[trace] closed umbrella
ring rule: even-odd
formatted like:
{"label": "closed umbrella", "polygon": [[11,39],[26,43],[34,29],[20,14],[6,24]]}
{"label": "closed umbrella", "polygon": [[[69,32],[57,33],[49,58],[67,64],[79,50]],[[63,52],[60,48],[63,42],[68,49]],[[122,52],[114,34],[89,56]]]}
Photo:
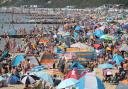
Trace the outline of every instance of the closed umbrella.
{"label": "closed umbrella", "polygon": [[67,79],[66,79],[62,81],[61,82],[57,87],[57,89],[69,88],[70,87],[78,83],[78,80],[71,78]]}

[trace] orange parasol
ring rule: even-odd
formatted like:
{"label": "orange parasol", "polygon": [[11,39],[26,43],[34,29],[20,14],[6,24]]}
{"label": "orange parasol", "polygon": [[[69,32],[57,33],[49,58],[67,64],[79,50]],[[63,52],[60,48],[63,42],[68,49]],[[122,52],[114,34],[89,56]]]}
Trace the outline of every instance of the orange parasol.
{"label": "orange parasol", "polygon": [[41,64],[45,64],[46,65],[55,63],[54,62],[54,60],[52,59],[44,59],[40,61]]}
{"label": "orange parasol", "polygon": [[45,39],[41,39],[40,38],[39,43],[48,43],[50,41]]}

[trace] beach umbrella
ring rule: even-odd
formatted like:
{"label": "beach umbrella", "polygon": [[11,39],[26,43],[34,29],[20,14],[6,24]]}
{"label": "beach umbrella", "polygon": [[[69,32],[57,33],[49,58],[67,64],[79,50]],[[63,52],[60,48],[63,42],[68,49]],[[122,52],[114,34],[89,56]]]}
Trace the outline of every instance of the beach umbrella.
{"label": "beach umbrella", "polygon": [[128,29],[128,23],[123,26],[124,29]]}
{"label": "beach umbrella", "polygon": [[64,79],[73,78],[78,80],[79,78],[79,76],[77,68],[74,68],[74,69],[70,71],[66,74]]}
{"label": "beach umbrella", "polygon": [[25,58],[25,55],[20,54],[22,55],[17,55],[12,61],[12,66],[18,66],[21,62],[25,60],[24,56]]}
{"label": "beach umbrella", "polygon": [[30,73],[33,74],[40,78],[42,80],[44,80],[52,85],[53,85],[53,80],[50,74],[47,73],[42,71],[37,71],[39,72],[34,72]]}
{"label": "beach umbrella", "polygon": [[106,64],[102,64],[98,65],[98,68],[104,69],[109,68],[113,68],[113,65],[112,64],[104,63]]}
{"label": "beach umbrella", "polygon": [[0,78],[0,82],[3,81],[5,81],[5,77],[4,79],[1,75]]}
{"label": "beach umbrella", "polygon": [[115,54],[114,53],[112,61],[115,61],[117,65],[121,65],[119,64],[124,61],[124,59],[121,55]]}
{"label": "beach umbrella", "polygon": [[84,75],[90,72],[90,69],[86,68],[88,69],[86,69],[80,74],[80,78],[82,78],[84,76],[86,76]]}
{"label": "beach umbrella", "polygon": [[36,83],[36,79],[31,75],[27,74],[28,75],[24,75],[21,79],[21,81],[23,84],[27,84],[27,85]]}
{"label": "beach umbrella", "polygon": [[60,35],[65,36],[65,31],[60,31],[56,34]]}
{"label": "beach umbrella", "polygon": [[78,31],[81,30],[81,26],[76,26],[75,29],[76,30]]}
{"label": "beach umbrella", "polygon": [[50,41],[45,39],[41,39],[40,38],[39,43],[48,43]]}
{"label": "beach umbrella", "polygon": [[112,37],[108,35],[103,35],[99,38],[101,39],[108,40],[112,40]]}
{"label": "beach umbrella", "polygon": [[64,55],[65,59],[68,60],[72,60],[77,58],[76,54],[71,52],[66,52]]}
{"label": "beach umbrella", "polygon": [[105,34],[104,33],[102,30],[96,30],[94,33],[95,36],[100,37]]}
{"label": "beach umbrella", "polygon": [[87,49],[85,50],[89,52],[94,51],[94,48],[83,43],[79,42],[76,43],[71,45],[71,47],[76,48],[80,48],[82,50]]}
{"label": "beach umbrella", "polygon": [[75,68],[80,69],[84,69],[84,66],[78,62],[73,62],[71,66],[70,65],[70,69],[74,69]]}
{"label": "beach umbrella", "polygon": [[31,71],[35,71],[35,72],[43,70],[45,68],[47,68],[45,66],[41,65],[37,66],[36,66],[31,69]]}
{"label": "beach umbrella", "polygon": [[78,83],[78,80],[71,78],[67,79],[66,79],[60,82],[60,83],[57,87],[57,89],[61,89],[70,87]]}
{"label": "beach umbrella", "polygon": [[53,53],[48,52],[44,52],[41,58],[40,63],[44,65],[52,65],[54,62],[54,57]]}
{"label": "beach umbrella", "polygon": [[15,75],[14,75],[10,76],[8,83],[9,82],[11,84],[18,84],[20,82],[20,78]]}
{"label": "beach umbrella", "polygon": [[93,44],[93,47],[97,49],[102,46],[99,44]]}
{"label": "beach umbrella", "polygon": [[59,47],[55,47],[54,50],[55,53],[58,54],[63,54],[65,52]]}
{"label": "beach umbrella", "polygon": [[91,74],[86,74],[86,75],[79,79],[79,83],[75,85],[77,86],[75,87],[78,87],[78,89],[105,89],[103,82],[97,77],[96,78],[95,74],[93,74],[89,73]]}
{"label": "beach umbrella", "polygon": [[122,44],[121,48],[118,50],[122,51],[126,51],[127,53],[128,49],[128,45],[126,44]]}
{"label": "beach umbrella", "polygon": [[121,83],[117,85],[116,89],[128,89],[128,84],[123,84]]}
{"label": "beach umbrella", "polygon": [[107,22],[111,22],[115,19],[112,17],[107,17],[106,20]]}

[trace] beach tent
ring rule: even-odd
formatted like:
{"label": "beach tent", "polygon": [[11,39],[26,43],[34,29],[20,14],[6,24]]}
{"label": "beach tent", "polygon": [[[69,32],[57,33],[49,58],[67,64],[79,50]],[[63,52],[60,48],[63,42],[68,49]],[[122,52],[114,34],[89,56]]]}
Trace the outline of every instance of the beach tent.
{"label": "beach tent", "polygon": [[12,66],[17,66],[24,60],[25,60],[24,56],[25,58],[25,55],[20,54],[22,55],[17,55],[12,61]]}
{"label": "beach tent", "polygon": [[121,55],[115,54],[114,53],[112,61],[115,61],[117,65],[121,65],[119,64],[125,60]]}
{"label": "beach tent", "polygon": [[94,75],[90,73],[91,74],[86,74],[86,75],[79,79],[79,83],[75,85],[77,86],[75,87],[78,87],[78,89],[105,89],[103,82],[97,77]]}
{"label": "beach tent", "polygon": [[15,75],[14,75],[10,76],[8,83],[9,82],[11,84],[16,84],[20,83],[20,78]]}
{"label": "beach tent", "polygon": [[62,89],[70,87],[78,83],[78,80],[71,78],[67,79],[66,79],[60,82],[60,83],[57,87],[57,89]]}
{"label": "beach tent", "polygon": [[74,69],[75,68],[80,69],[84,69],[84,66],[78,62],[73,62],[71,66],[70,65],[70,69]]}

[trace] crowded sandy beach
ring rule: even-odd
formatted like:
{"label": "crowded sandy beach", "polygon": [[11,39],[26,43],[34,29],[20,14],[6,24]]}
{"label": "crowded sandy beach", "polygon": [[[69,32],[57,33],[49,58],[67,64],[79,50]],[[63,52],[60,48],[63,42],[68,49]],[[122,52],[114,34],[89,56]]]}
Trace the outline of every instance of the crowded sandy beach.
{"label": "crowded sandy beach", "polygon": [[85,9],[69,9],[64,10],[60,9],[56,11],[57,10],[51,10],[39,11],[31,13],[23,12],[17,12],[13,7],[13,12],[9,11],[10,12],[4,12],[0,11],[0,15],[3,16],[0,20],[1,24],[0,23],[1,28],[0,39],[0,88],[3,89],[128,89],[128,14],[119,13],[118,11],[113,11],[110,13],[103,10],[96,11],[92,9],[91,10]]}

